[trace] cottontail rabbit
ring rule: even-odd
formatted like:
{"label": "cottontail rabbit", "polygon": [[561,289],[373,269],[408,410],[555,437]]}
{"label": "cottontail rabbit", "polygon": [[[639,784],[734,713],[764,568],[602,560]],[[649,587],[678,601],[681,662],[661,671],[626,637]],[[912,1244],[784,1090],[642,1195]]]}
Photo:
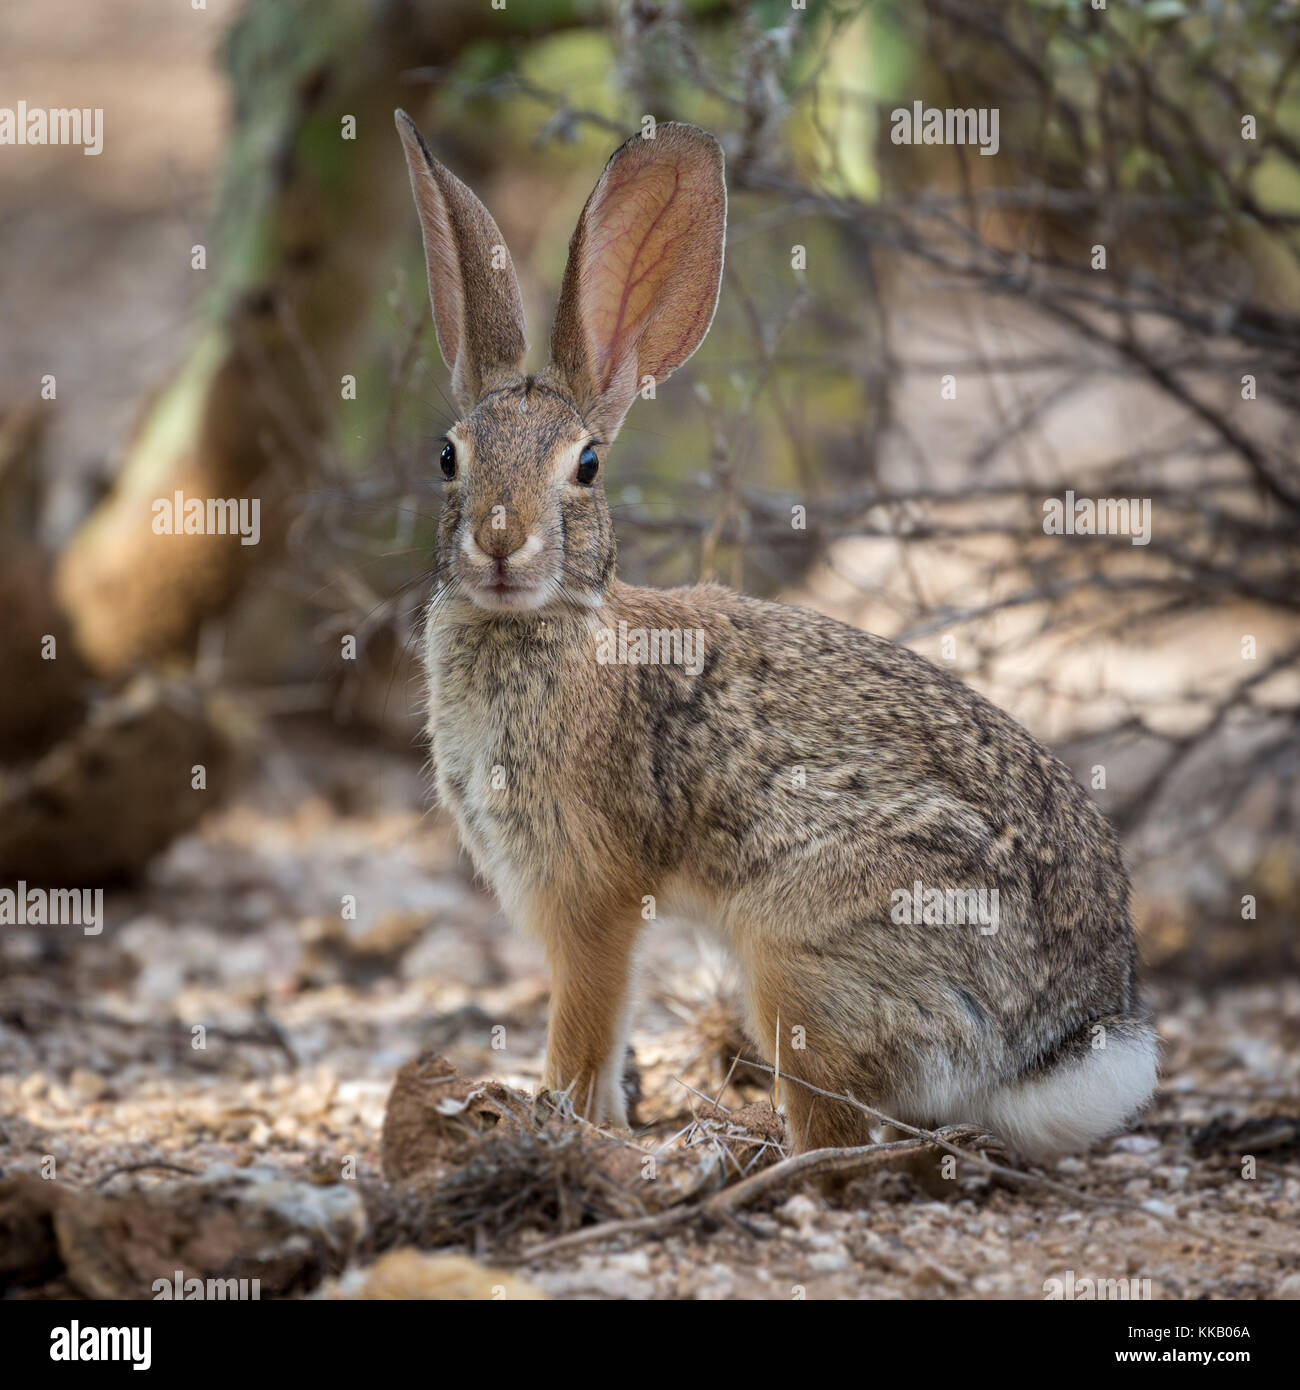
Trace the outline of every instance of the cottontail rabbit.
{"label": "cottontail rabbit", "polygon": [[433,158],[409,116],[397,113],[424,240],[437,335],[463,415],[435,447],[446,484],[426,640],[429,724],[437,786],[477,864],[514,920],[542,936],[555,977],[544,1080],[596,1123],[625,1124],[621,1082],[636,939],[655,910],[701,916],[717,926],[740,964],[749,1029],[770,1062],[779,1053],[789,1123],[798,1149],[867,1142],[870,1120],[846,1103],[814,1096],[799,1079],[914,1123],[973,1122],[997,1131],[1028,1158],[1083,1146],[1118,1127],[1150,1097],[1156,1074],[1156,1039],[1138,1004],[1127,881],[1113,832],[1061,764],[1007,715],[913,652],[806,610],[748,598],[713,584],[660,592],[621,584],[603,481],[608,451],[635,396],[679,367],[703,340],[719,295],[726,216],[722,149],[708,133],[674,122],[628,141],[609,160],[572,237],[546,370],[528,375],[520,288],[497,226],[475,195]]}

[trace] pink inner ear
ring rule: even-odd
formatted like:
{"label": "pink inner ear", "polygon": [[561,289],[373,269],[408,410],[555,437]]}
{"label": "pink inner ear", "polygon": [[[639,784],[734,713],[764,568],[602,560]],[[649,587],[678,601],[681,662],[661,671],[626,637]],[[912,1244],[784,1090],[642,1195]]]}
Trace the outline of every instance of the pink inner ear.
{"label": "pink inner ear", "polygon": [[622,374],[666,376],[694,350],[713,312],[721,241],[716,176],[700,159],[654,151],[647,156],[638,151],[609,169],[598,202],[588,211],[581,300],[597,385],[603,391]]}

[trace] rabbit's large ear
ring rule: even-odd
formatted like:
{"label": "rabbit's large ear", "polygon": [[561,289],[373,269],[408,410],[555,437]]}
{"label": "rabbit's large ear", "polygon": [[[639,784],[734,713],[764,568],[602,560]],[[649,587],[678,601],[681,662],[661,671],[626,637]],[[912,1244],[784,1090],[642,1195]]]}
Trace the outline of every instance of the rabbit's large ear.
{"label": "rabbit's large ear", "polygon": [[712,321],[720,288],[726,220],[726,198],[722,150],[712,135],[684,123],[662,123],[652,138],[634,137],[613,154],[592,194],[573,234],[552,337],[552,357],[591,426],[611,441],[646,377],[659,384],[695,352]]}
{"label": "rabbit's large ear", "polygon": [[527,350],[522,300],[513,264],[495,221],[470,189],[433,158],[412,119],[400,109],[394,115],[404,148],[422,231],[435,324],[441,353],[452,374],[452,388],[458,403],[467,411],[487,392],[518,377]]}

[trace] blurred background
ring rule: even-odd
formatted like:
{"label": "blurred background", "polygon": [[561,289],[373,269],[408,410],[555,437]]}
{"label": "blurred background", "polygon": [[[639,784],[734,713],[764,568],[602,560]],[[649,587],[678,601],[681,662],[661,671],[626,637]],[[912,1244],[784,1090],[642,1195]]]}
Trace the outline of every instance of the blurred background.
{"label": "blurred background", "polygon": [[[1191,1108],[1167,1123],[1234,1124],[1296,1091],[1300,988],[1297,778],[1300,756],[1300,17],[1283,0],[1035,0],[752,0],[267,0],[167,5],[154,0],[10,0],[0,18],[0,104],[103,109],[103,149],[0,145],[0,880],[106,888],[107,930],[1,929],[0,1058],[31,1125],[114,1098],[96,1133],[122,1139],[122,1102],[162,1105],[140,1133],[167,1149],[179,1104],[216,1106],[204,1143],[310,1146],[301,1125],[367,1125],[397,1063],[436,1045],[466,1067],[532,1084],[538,1077],[547,985],[536,948],[511,934],[427,799],[415,657],[440,491],[432,443],[452,418],[393,108],[411,111],[437,155],[477,191],[499,222],[520,274],[539,367],[571,229],[607,155],[650,115],[705,125],[726,147],[731,211],[722,302],[705,346],[652,403],[635,404],[608,469],[624,579],[663,586],[707,578],[817,608],[912,646],[978,687],[1060,752],[1122,834],[1174,1084]],[[685,924],[666,924],[649,948],[642,1070],[715,1085],[737,1044],[725,969]],[[152,502],[183,496],[260,499],[261,538],[155,535]],[[894,143],[892,111],[913,106],[997,110],[999,148]],[[1149,503],[1150,538],[1047,534],[1044,503],[1067,495]],[[332,1119],[309,1108],[286,1128],[229,1087],[291,1088],[323,1067],[334,1079]],[[687,1096],[662,1078],[648,1114],[671,1127]],[[225,1038],[201,1057],[188,1048],[194,1018]],[[511,1045],[494,1053],[488,1032],[505,1019]]]}

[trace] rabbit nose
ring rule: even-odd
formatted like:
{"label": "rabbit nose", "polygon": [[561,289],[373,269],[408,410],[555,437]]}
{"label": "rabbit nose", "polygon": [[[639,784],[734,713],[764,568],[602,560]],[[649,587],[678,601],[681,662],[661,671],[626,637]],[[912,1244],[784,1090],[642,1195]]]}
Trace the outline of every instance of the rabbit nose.
{"label": "rabbit nose", "polygon": [[483,553],[495,560],[504,560],[523,547],[526,540],[526,532],[517,517],[508,514],[504,525],[494,525],[492,518],[486,518],[475,530],[475,541]]}

